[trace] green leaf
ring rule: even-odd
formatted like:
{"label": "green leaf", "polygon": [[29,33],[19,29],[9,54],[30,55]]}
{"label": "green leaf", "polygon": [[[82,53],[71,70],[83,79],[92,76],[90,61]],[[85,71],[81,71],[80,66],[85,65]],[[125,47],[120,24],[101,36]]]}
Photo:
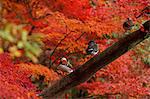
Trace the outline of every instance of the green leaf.
{"label": "green leaf", "polygon": [[20,41],[17,43],[17,47],[20,49],[21,49],[25,46],[24,45],[22,41]]}
{"label": "green leaf", "polygon": [[23,30],[22,33],[21,37],[24,43],[25,42],[27,41],[27,31]]}

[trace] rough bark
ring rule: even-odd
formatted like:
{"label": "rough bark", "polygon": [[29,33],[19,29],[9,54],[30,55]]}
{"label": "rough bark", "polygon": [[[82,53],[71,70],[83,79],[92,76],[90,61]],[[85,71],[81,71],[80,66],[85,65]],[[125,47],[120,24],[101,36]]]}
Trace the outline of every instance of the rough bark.
{"label": "rough bark", "polygon": [[139,43],[150,36],[150,20],[143,24],[143,25],[145,29],[143,32],[142,29],[140,29],[122,38],[117,42],[108,48],[98,55],[95,56],[88,61],[77,69],[72,73],[68,75],[61,79],[52,86],[44,90],[40,95],[41,96],[45,99],[48,99],[55,98],[61,95],[66,91],[86,81],[99,70],[113,61],[125,53],[130,49],[132,48]]}

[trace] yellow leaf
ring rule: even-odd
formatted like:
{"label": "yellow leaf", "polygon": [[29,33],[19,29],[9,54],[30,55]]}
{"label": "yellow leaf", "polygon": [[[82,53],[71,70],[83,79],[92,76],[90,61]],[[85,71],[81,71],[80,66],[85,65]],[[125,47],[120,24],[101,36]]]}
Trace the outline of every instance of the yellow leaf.
{"label": "yellow leaf", "polygon": [[1,49],[0,47],[0,54],[4,52],[2,47]]}

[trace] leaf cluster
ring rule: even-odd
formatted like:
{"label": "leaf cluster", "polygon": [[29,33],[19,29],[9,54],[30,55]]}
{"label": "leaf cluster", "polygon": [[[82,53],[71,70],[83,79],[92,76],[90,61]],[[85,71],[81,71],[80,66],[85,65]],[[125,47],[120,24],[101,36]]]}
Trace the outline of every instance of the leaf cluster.
{"label": "leaf cluster", "polygon": [[23,25],[16,25],[11,23],[5,22],[4,21],[0,29],[0,52],[8,52],[10,53],[13,58],[14,56],[14,58],[23,56],[27,57],[32,60],[32,61],[36,63],[37,62],[38,62],[37,58],[40,54],[42,51],[41,46],[42,48],[43,43],[42,42],[43,35],[41,34],[33,33],[35,34],[29,35],[28,33],[24,28],[23,30]]}

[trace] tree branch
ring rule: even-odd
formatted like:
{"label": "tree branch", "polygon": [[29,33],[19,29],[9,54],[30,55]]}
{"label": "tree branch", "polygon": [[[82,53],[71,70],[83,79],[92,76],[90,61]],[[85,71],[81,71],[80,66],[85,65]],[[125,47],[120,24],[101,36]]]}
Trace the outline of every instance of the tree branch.
{"label": "tree branch", "polygon": [[52,86],[44,90],[43,91],[40,95],[41,96],[45,99],[55,98],[60,96],[66,91],[86,81],[99,70],[113,61],[128,51],[136,45],[142,41],[150,36],[150,30],[149,32],[150,24],[150,20],[143,24],[145,30],[143,31],[140,29],[122,38],[117,42],[98,55],[95,56],[88,61],[80,67],[77,69],[72,73],[68,75],[61,79]]}

